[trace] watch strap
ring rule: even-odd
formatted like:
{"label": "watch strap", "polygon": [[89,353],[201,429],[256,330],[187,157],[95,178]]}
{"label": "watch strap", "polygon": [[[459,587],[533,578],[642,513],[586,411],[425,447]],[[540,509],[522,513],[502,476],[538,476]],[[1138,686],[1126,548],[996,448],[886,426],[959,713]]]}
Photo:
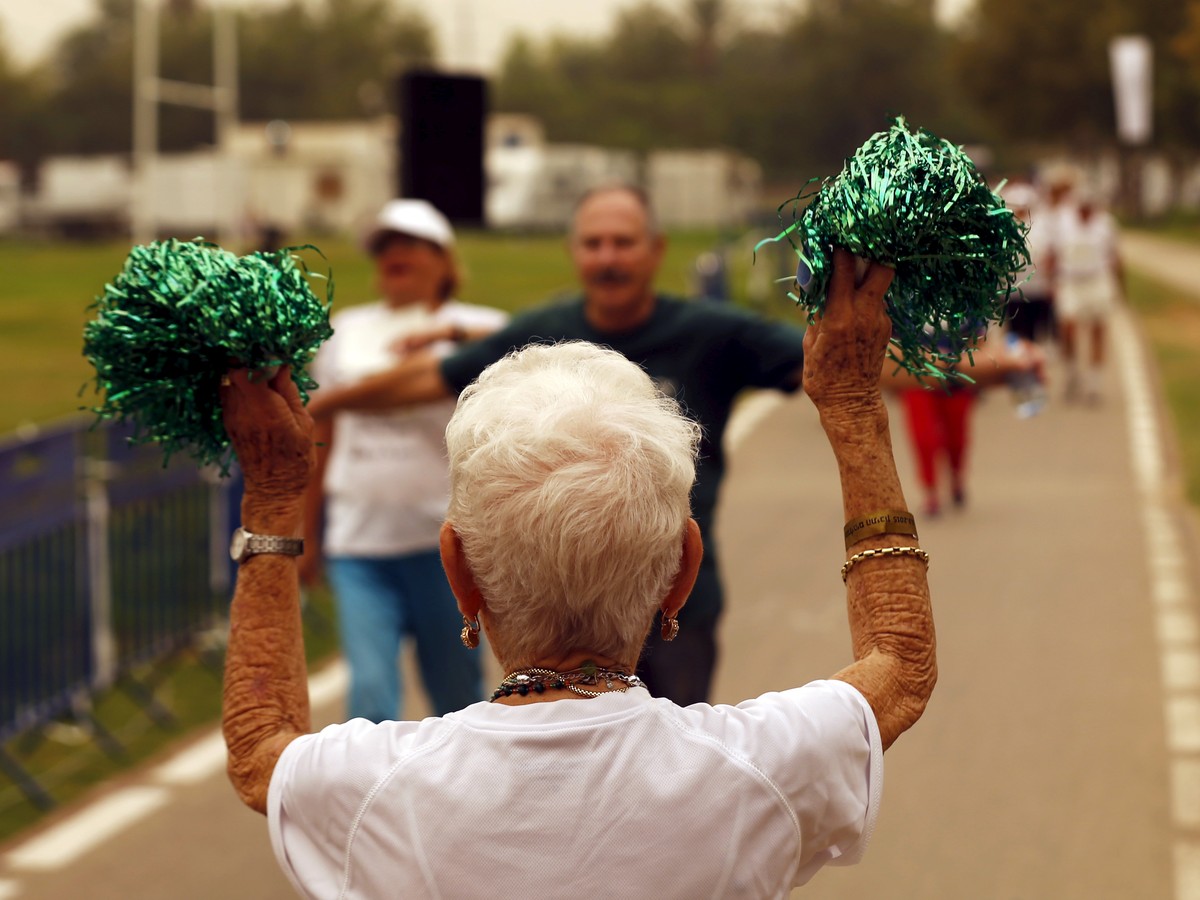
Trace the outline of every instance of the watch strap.
{"label": "watch strap", "polygon": [[304,541],[300,538],[285,537],[272,535],[247,534],[245,556],[264,554],[279,554],[291,556],[301,556],[304,551]]}

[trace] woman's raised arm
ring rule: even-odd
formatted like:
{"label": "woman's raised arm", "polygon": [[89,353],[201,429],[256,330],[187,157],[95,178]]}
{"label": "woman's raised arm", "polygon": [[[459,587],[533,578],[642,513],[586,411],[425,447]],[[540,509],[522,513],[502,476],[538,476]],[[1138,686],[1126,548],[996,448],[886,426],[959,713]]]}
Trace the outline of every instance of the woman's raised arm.
{"label": "woman's raised arm", "polygon": [[[893,275],[889,268],[873,263],[856,283],[854,256],[837,249],[825,312],[810,328],[805,340],[804,389],[815,405],[838,462],[846,523],[903,513],[907,510],[892,452],[887,411],[880,392],[879,377],[892,327],[882,300]],[[878,533],[868,524],[847,535],[847,601],[855,662],[833,676],[854,685],[865,697],[875,713],[884,749],[920,718],[936,681],[935,637],[926,572],[927,563],[914,535],[890,532]],[[886,548],[902,549],[899,555],[869,553]]]}

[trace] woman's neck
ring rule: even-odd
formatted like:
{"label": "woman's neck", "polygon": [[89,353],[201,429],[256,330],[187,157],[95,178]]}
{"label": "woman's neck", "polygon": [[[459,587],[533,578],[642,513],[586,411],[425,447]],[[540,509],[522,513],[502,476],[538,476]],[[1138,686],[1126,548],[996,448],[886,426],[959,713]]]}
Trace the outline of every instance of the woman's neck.
{"label": "woman's neck", "polygon": [[[583,651],[572,651],[567,653],[547,656],[528,664],[517,664],[507,668],[506,676],[510,676],[529,671],[539,671],[565,674],[593,668],[598,672],[633,673],[635,665],[620,663],[605,655]],[[531,690],[523,695],[514,690],[510,695],[501,695],[494,698],[493,702],[513,706],[539,702],[567,699],[592,699],[588,695],[566,688],[555,688],[553,678],[541,677],[545,689],[541,691]],[[628,682],[598,678],[594,684],[588,683],[585,688],[590,693],[620,693],[628,689]]]}

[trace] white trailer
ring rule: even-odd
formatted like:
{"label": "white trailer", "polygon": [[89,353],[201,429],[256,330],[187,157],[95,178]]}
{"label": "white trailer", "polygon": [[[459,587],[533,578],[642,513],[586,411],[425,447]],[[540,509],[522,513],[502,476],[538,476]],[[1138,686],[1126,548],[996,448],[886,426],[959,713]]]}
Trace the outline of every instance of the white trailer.
{"label": "white trailer", "polygon": [[30,205],[28,218],[34,226],[67,235],[84,236],[114,233],[127,229],[132,196],[132,179],[126,158],[120,155],[101,155],[97,156],[62,156],[46,159],[39,168],[38,188]]}
{"label": "white trailer", "polygon": [[646,187],[663,226],[669,228],[692,229],[709,229],[730,228],[744,225],[757,210],[761,199],[762,172],[758,162],[728,150],[664,150],[648,154],[646,166]]}
{"label": "white trailer", "polygon": [[13,163],[5,161],[0,161],[0,234],[7,234],[16,231],[20,223],[20,175],[18,167]]}

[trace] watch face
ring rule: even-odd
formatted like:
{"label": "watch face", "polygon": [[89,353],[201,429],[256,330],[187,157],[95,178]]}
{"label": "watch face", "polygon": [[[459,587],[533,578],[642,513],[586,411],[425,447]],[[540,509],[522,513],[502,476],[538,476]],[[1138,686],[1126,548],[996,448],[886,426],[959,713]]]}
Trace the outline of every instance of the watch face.
{"label": "watch face", "polygon": [[246,534],[242,528],[239,528],[234,531],[231,539],[230,552],[231,558],[235,561],[241,561],[246,548]]}

